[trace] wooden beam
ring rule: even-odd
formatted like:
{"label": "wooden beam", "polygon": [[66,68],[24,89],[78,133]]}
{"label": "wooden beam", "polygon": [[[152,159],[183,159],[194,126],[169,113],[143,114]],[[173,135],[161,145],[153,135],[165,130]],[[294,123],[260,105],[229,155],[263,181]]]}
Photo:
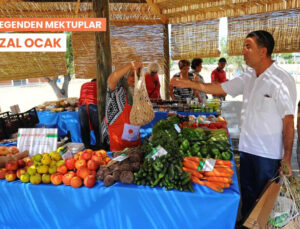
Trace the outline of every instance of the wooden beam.
{"label": "wooden beam", "polygon": [[161,12],[159,8],[156,4],[153,3],[153,0],[146,0],[148,5],[149,5],[153,12],[162,20],[163,24],[168,24],[168,19],[165,15],[164,16]]}
{"label": "wooden beam", "polygon": [[[0,10],[0,17],[10,16],[14,16],[14,17],[18,16],[22,16],[29,17],[36,16],[43,17],[52,16],[54,17],[59,15],[64,16],[72,14],[75,16],[75,15],[74,11],[42,11],[44,12],[38,11],[8,11],[1,9]],[[91,16],[93,15],[93,11],[87,11],[83,12],[78,12],[77,16],[88,17],[86,16]]]}
{"label": "wooden beam", "polygon": [[107,91],[107,80],[112,70],[111,46],[110,43],[110,30],[109,11],[109,0],[93,0],[93,10],[97,18],[106,18],[106,32],[95,32],[95,46],[96,52],[97,78],[98,100],[98,113],[99,123],[100,143],[104,142],[103,141],[102,136],[101,124],[104,119],[105,113],[106,89]]}
{"label": "wooden beam", "polygon": [[170,96],[169,93],[170,72],[170,62],[169,45],[169,29],[168,24],[165,24],[164,27],[163,32],[164,36],[163,37],[164,55],[164,87],[165,91],[164,92],[165,100],[168,100]]}
{"label": "wooden beam", "polygon": [[75,12],[76,17],[78,14],[80,2],[80,0],[77,0],[77,2]]}

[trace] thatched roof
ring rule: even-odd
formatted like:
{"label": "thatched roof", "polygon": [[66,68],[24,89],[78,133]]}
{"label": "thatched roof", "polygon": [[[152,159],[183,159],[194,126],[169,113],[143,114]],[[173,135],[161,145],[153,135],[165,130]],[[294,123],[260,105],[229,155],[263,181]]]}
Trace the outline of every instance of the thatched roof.
{"label": "thatched roof", "polygon": [[228,18],[228,35],[227,50],[229,55],[241,55],[244,40],[246,36],[250,31],[259,30],[264,30],[268,31],[274,36],[275,42],[274,53],[296,52],[300,52],[300,9],[293,10],[279,11],[263,14],[247,15],[232,18]]}
{"label": "thatched roof", "polygon": [[[156,60],[160,62],[163,55],[162,43],[163,34],[159,31],[155,37],[149,33],[145,36],[137,30],[128,28],[139,28],[133,26],[145,26],[139,31],[148,32],[152,25],[155,31],[160,28],[160,24],[172,24],[171,46],[173,59],[200,57],[218,56],[217,44],[218,36],[218,17],[230,17],[231,27],[230,31],[237,30],[233,23],[242,19],[244,15],[250,15],[300,8],[300,0],[220,0],[216,1],[210,0],[116,0],[110,0],[109,7],[111,31],[120,31],[119,35],[111,34],[112,58],[116,66],[133,58],[145,61]],[[71,17],[95,17],[92,0],[0,0],[0,17],[46,17],[50,18]],[[0,59],[6,59],[6,65],[2,65],[0,73],[0,79],[40,77],[61,74],[65,74],[65,61],[62,53],[52,54],[33,54],[34,58],[28,57],[29,53],[23,55],[19,53],[0,53]],[[86,66],[91,66],[93,59],[93,52],[87,52],[83,55],[85,48],[95,51],[92,34],[85,37],[78,37],[86,46],[76,46],[74,39],[75,68],[79,76],[95,75],[95,67],[82,69]],[[285,42],[281,43],[289,50],[293,50],[299,41],[295,37],[300,37],[299,30],[293,29],[293,36],[281,32],[277,37]],[[241,46],[235,42],[230,45],[235,48]],[[59,66],[57,70],[47,65]],[[130,42],[123,35],[131,36]],[[293,23],[299,24],[298,17]],[[241,36],[244,36],[244,31],[241,31]],[[235,53],[232,48],[230,53]]]}

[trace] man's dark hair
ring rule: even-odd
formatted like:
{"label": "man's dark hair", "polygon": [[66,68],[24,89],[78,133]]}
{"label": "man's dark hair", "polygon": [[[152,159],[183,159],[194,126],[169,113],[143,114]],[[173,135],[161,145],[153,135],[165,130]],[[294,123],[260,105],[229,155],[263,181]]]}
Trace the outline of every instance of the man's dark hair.
{"label": "man's dark hair", "polygon": [[227,62],[225,58],[223,57],[221,58],[220,58],[218,62],[221,63],[226,63]]}
{"label": "man's dark hair", "polygon": [[267,56],[269,56],[270,57],[273,51],[275,43],[273,36],[269,32],[262,30],[258,30],[250,33],[246,36],[246,38],[251,37],[255,37],[258,46],[267,48]]}
{"label": "man's dark hair", "polygon": [[191,67],[194,71],[195,70],[197,66],[198,66],[204,61],[200,58],[195,58],[192,60]]}

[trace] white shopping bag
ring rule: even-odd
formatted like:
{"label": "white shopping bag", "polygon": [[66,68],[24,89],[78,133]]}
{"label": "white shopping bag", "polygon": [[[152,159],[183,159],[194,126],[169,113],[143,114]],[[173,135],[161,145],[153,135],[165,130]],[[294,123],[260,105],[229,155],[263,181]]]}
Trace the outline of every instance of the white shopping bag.
{"label": "white shopping bag", "polygon": [[125,123],[122,136],[122,140],[130,141],[134,141],[138,140],[140,130],[140,126],[133,125]]}
{"label": "white shopping bag", "polygon": [[22,152],[26,150],[30,151],[29,152],[29,155],[32,156],[36,154],[47,153],[54,151],[57,149],[57,128],[22,128],[18,129],[17,147],[21,153]]}

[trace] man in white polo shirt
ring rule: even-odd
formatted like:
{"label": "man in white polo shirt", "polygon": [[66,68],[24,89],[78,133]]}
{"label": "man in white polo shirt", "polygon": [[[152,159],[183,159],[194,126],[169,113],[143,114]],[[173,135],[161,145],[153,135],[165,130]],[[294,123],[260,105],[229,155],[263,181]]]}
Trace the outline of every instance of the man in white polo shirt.
{"label": "man in white polo shirt", "polygon": [[241,115],[241,131],[239,143],[240,159],[240,174],[242,201],[242,217],[245,218],[251,210],[267,181],[272,178],[277,176],[281,164],[286,164],[289,170],[287,176],[292,175],[291,164],[291,158],[294,135],[294,116],[296,100],[296,89],[295,82],[291,75],[277,65],[271,58],[274,46],[274,40],[271,34],[265,31],[260,30],[249,33],[245,39],[242,54],[247,65],[251,68],[242,75],[224,83],[196,83],[191,81],[174,78],[170,82],[173,86],[191,88],[209,94],[229,94],[232,96],[243,95],[243,103]]}

